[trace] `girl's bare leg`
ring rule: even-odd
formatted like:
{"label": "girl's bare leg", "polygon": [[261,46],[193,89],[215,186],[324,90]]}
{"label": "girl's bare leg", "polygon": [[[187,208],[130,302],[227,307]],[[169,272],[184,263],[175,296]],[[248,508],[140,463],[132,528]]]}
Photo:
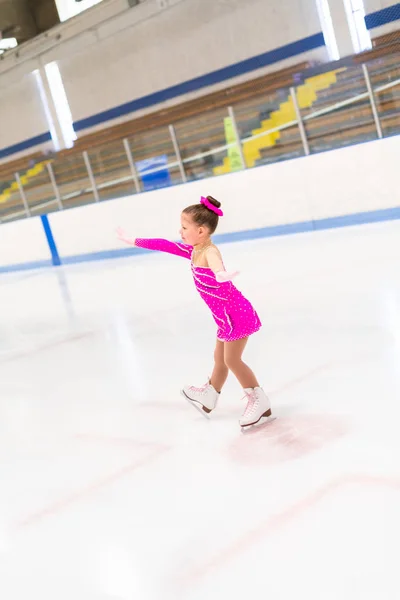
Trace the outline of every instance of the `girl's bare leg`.
{"label": "girl's bare leg", "polygon": [[245,364],[242,359],[242,355],[247,343],[248,337],[231,342],[224,342],[224,362],[227,368],[229,368],[238,380],[243,388],[252,388],[259,387],[258,381],[255,375],[248,365]]}
{"label": "girl's bare leg", "polygon": [[225,343],[217,339],[214,355],[214,367],[210,381],[211,384],[218,393],[220,393],[224,384],[225,384],[229,372],[228,368],[225,363],[224,358],[224,347]]}

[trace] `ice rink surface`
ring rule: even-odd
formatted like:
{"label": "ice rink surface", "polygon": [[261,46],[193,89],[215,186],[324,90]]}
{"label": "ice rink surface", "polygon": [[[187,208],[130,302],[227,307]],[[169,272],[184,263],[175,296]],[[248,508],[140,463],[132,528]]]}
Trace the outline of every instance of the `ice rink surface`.
{"label": "ice rink surface", "polygon": [[160,253],[52,270],[3,275],[0,280],[2,318],[0,328],[0,596],[6,600],[234,600],[241,598],[280,600],[399,600],[400,588],[398,573],[400,532],[400,225],[399,221],[220,246],[228,269],[240,269],[237,285],[254,304],[264,326],[250,341],[245,356],[271,398],[276,421],[242,432],[237,421],[244,407],[240,385],[230,376],[217,410],[207,421],[178,394],[182,384],[203,384],[211,372],[216,326],[194,287],[188,261]]}

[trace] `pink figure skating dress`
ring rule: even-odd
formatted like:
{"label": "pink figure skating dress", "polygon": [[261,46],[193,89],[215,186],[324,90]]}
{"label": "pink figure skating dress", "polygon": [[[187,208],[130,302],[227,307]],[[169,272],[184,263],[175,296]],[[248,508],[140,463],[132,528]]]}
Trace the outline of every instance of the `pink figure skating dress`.
{"label": "pink figure skating dress", "polygon": [[221,283],[217,281],[216,276],[209,267],[194,266],[192,259],[193,246],[161,239],[146,239],[138,238],[135,243],[137,247],[170,253],[191,260],[192,273],[197,290],[210,309],[218,327],[217,338],[224,342],[230,342],[247,337],[259,330],[261,326],[261,321],[251,304],[235,286],[231,281]]}

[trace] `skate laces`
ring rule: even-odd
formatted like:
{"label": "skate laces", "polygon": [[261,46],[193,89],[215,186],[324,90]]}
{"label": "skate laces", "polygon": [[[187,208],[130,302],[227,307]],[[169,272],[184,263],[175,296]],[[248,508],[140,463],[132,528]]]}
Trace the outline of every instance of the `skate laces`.
{"label": "skate laces", "polygon": [[248,402],[245,410],[243,416],[248,416],[253,413],[258,403],[258,399],[257,394],[255,390],[252,390],[249,394],[247,391],[245,395],[242,399],[247,398]]}
{"label": "skate laces", "polygon": [[191,391],[198,394],[205,394],[206,390],[208,387],[209,383],[208,382],[203,385],[204,386],[198,387],[194,386],[190,386],[189,389]]}

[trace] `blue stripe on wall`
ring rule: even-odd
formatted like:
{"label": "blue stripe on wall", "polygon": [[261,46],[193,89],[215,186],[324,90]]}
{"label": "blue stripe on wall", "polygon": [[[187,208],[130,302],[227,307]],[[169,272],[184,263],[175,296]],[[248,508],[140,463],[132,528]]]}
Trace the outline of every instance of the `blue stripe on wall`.
{"label": "blue stripe on wall", "polygon": [[33,137],[19,143],[0,149],[0,159],[25,150],[44,143],[52,140],[50,132],[46,132],[46,133]]}
{"label": "blue stripe on wall", "polygon": [[61,263],[56,244],[55,242],[47,215],[41,215],[41,219],[44,230],[49,247],[52,259],[52,263],[55,267],[61,265]]}
{"label": "blue stripe on wall", "polygon": [[278,62],[325,45],[323,33],[319,33],[234,64],[154,93],[139,98],[81,120],[74,122],[74,130],[79,131],[131,113],[138,110],[152,106],[171,99],[232,78]]}
{"label": "blue stripe on wall", "polygon": [[365,18],[366,25],[368,30],[393,22],[400,19],[400,3],[375,12],[368,15]]}

